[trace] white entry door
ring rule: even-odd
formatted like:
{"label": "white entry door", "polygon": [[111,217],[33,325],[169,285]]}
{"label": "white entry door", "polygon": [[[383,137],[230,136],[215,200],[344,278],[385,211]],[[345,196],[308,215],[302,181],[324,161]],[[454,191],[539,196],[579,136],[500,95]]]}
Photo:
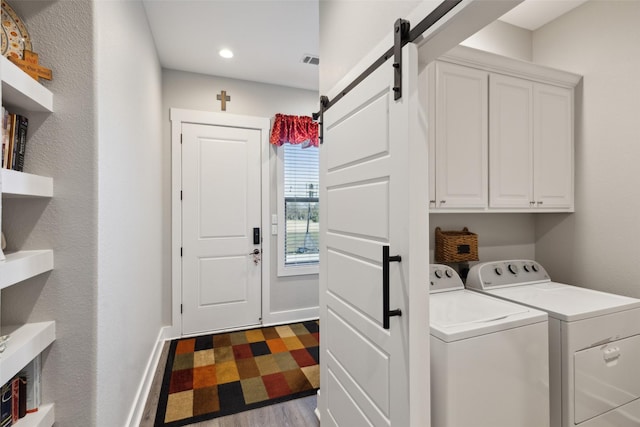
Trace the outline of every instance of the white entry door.
{"label": "white entry door", "polygon": [[183,240],[182,271],[182,301],[183,307],[182,334],[189,334],[259,324],[261,315],[261,263],[259,254],[261,250],[259,236],[254,241],[254,229],[261,230],[261,139],[259,130],[199,124],[183,124],[182,131],[182,236]]}
{"label": "white entry door", "polygon": [[[321,389],[319,405],[323,427],[392,426],[428,425],[429,404],[428,307],[428,240],[427,141],[422,128],[417,125],[417,49],[410,43],[403,50],[403,97],[394,101],[392,58],[381,66],[324,114],[324,141],[320,151],[321,200],[320,306],[321,318]],[[383,310],[385,281],[389,286],[389,310],[399,310],[401,314],[389,318],[389,328],[385,330]],[[392,261],[385,264],[383,253],[387,247]],[[420,401],[420,405],[410,405],[411,394]]]}

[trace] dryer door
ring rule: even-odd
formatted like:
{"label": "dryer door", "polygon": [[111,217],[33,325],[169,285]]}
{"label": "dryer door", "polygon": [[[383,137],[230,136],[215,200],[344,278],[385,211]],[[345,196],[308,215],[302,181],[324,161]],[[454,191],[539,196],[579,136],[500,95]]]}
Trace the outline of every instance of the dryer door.
{"label": "dryer door", "polygon": [[575,425],[625,404],[640,397],[640,336],[631,337],[574,353],[575,390]]}

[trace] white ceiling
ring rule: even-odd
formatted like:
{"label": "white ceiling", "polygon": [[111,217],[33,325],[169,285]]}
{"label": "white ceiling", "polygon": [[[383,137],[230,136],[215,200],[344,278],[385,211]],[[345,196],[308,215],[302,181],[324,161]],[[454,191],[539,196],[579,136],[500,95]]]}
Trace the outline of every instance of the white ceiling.
{"label": "white ceiling", "polygon": [[[301,63],[304,55],[319,55],[319,19],[318,0],[143,0],[161,64],[165,68],[313,90],[318,90],[318,66]],[[526,0],[500,19],[530,30],[534,30],[588,0]],[[217,55],[221,48],[229,48],[235,52],[234,58],[226,60]]]}
{"label": "white ceiling", "polygon": [[562,15],[575,8],[589,0],[526,0],[501,17],[500,20],[522,28],[534,31],[547,23],[552,21]]}
{"label": "white ceiling", "polygon": [[[319,55],[319,13],[317,0],[143,0],[161,64],[165,68],[314,90],[318,90],[318,66],[301,63],[303,55]],[[231,49],[235,56],[227,61],[217,54],[222,47]]]}

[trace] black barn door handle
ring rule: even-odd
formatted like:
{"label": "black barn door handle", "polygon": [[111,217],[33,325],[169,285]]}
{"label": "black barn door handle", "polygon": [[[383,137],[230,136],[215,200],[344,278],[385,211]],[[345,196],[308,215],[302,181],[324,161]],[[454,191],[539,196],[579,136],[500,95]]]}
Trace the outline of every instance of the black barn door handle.
{"label": "black barn door handle", "polygon": [[402,313],[400,309],[390,310],[390,292],[389,285],[390,287],[389,264],[391,262],[401,262],[401,255],[389,256],[389,245],[384,246],[382,246],[383,256],[382,262],[383,278],[383,329],[390,329],[390,317],[395,316],[401,316]]}

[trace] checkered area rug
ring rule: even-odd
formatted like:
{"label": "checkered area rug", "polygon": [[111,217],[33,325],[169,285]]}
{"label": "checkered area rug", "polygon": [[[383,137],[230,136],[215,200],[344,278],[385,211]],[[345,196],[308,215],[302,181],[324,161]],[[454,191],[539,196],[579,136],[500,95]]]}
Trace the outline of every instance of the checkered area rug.
{"label": "checkered area rug", "polygon": [[173,340],[170,346],[155,422],[155,427],[177,427],[314,394],[319,387],[319,328],[317,320],[295,324]]}

